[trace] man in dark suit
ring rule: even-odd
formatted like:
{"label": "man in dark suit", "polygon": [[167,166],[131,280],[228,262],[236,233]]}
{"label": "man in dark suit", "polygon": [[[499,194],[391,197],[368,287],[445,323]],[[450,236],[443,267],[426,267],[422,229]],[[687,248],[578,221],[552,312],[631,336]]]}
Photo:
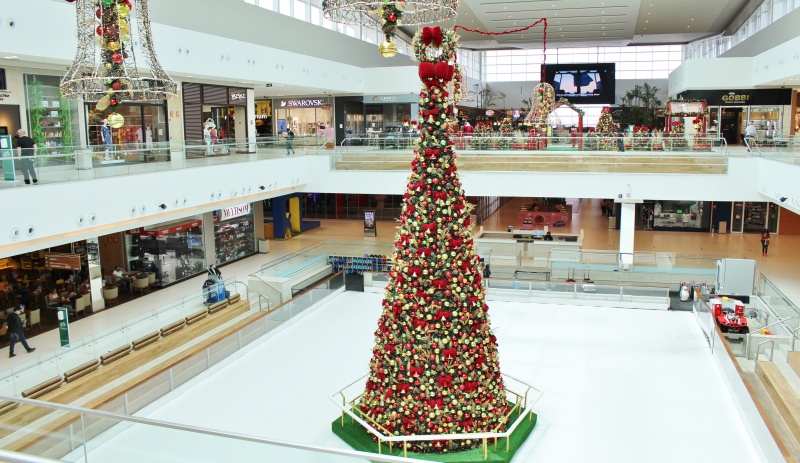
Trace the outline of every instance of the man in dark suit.
{"label": "man in dark suit", "polygon": [[28,353],[34,352],[35,348],[31,348],[27,343],[24,334],[24,328],[23,323],[19,315],[24,312],[24,306],[21,305],[14,309],[16,310],[8,315],[7,321],[8,323],[8,332],[10,339],[9,357],[13,357],[17,354],[14,353],[15,342],[19,341],[21,343]]}

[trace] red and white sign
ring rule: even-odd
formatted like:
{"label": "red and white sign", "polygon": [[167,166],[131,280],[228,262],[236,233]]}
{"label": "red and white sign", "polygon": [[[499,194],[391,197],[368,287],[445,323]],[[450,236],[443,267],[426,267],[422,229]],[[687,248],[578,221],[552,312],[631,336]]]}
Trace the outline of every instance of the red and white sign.
{"label": "red and white sign", "polygon": [[232,207],[221,209],[220,214],[220,221],[223,221],[250,214],[251,212],[251,203],[246,203],[246,204],[234,206]]}
{"label": "red and white sign", "polygon": [[127,234],[131,234],[143,236],[159,237],[198,227],[202,224],[202,220],[196,220],[194,221],[180,224],[165,226],[164,228],[152,229],[146,229],[140,228],[126,231]]}

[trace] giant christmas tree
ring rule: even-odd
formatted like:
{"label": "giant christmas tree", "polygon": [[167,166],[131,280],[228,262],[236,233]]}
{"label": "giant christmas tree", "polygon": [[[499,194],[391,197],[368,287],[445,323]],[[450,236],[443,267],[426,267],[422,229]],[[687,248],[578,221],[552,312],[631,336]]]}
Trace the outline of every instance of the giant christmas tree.
{"label": "giant christmas tree", "polygon": [[[508,409],[498,359],[496,340],[489,325],[482,281],[482,267],[472,242],[469,212],[456,168],[456,156],[446,128],[453,107],[446,87],[453,76],[456,53],[456,37],[453,31],[426,27],[415,37],[414,50],[423,84],[420,94],[420,115],[421,133],[405,195],[382,312],[375,335],[375,344],[365,391],[359,403],[360,413],[377,428],[396,436],[504,432]],[[414,442],[409,450],[420,452],[441,452],[465,450],[479,445],[480,440],[449,440],[444,435],[441,440]]]}

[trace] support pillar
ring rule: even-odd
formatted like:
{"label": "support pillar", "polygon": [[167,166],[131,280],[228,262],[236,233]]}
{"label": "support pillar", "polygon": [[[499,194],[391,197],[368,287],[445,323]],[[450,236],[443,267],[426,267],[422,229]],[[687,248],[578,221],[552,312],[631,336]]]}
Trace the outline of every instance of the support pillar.
{"label": "support pillar", "polygon": [[620,239],[619,243],[620,261],[621,265],[625,268],[633,264],[634,240],[636,215],[635,214],[635,207],[637,202],[643,202],[640,200],[634,200],[627,198],[616,201],[620,203]]}

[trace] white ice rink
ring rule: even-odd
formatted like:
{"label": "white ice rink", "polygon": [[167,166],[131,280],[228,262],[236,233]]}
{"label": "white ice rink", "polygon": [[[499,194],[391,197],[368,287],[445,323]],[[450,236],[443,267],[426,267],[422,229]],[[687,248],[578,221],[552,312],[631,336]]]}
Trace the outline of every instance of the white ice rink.
{"label": "white ice rink", "polygon": [[[545,391],[535,410],[539,415],[539,423],[513,462],[566,463],[748,462],[760,461],[692,313],[491,302],[489,314],[499,343],[501,370]],[[327,397],[367,372],[382,295],[348,292],[279,331],[274,332],[145,409],[140,415],[155,419],[325,447],[348,449],[330,430],[331,421],[339,414]],[[135,425],[97,439],[90,447],[89,462],[222,462],[277,461],[296,462],[351,461],[347,459],[291,450],[275,450],[254,444],[237,449],[224,439],[187,435]]]}

